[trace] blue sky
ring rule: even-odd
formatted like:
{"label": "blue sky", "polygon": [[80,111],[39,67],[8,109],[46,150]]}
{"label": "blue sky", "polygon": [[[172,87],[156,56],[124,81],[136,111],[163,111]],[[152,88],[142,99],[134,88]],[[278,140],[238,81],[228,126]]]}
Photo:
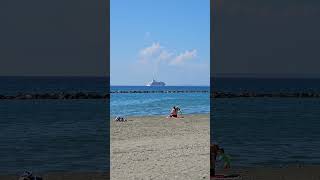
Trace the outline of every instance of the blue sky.
{"label": "blue sky", "polygon": [[144,85],[154,77],[156,80],[165,82],[169,85],[209,85],[210,77],[210,0],[111,0],[111,9],[110,24],[111,36],[110,44],[111,48],[110,55],[110,73],[111,85]]}

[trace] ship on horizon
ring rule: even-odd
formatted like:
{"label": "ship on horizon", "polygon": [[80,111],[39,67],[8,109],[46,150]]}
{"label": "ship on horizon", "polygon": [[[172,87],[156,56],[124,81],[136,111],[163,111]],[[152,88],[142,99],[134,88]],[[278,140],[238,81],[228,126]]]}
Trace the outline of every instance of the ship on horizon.
{"label": "ship on horizon", "polygon": [[154,78],[152,81],[146,84],[146,86],[165,86],[166,84],[165,83],[160,81],[156,81]]}

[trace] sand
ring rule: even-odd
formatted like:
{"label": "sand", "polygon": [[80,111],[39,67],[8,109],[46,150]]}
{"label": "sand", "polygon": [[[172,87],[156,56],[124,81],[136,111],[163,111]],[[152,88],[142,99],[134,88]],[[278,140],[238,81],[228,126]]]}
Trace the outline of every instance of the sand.
{"label": "sand", "polygon": [[209,179],[210,154],[209,149],[210,142],[209,113],[202,115],[189,115],[182,118],[167,118],[163,116],[137,117],[128,117],[128,122],[111,122],[111,180],[136,179],[159,179],[163,180],[168,179],[194,180],[201,179]]}

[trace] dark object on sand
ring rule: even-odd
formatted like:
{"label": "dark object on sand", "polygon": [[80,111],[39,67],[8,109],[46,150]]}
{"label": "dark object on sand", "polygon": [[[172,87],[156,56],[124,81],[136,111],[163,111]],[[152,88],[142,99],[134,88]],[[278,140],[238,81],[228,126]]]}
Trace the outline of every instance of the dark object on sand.
{"label": "dark object on sand", "polygon": [[118,115],[115,119],[115,121],[122,122],[126,122],[128,120],[126,118],[119,116]]}
{"label": "dark object on sand", "polygon": [[19,179],[17,180],[43,180],[43,178],[42,177],[34,176],[33,177],[32,172],[26,171],[19,177]]}

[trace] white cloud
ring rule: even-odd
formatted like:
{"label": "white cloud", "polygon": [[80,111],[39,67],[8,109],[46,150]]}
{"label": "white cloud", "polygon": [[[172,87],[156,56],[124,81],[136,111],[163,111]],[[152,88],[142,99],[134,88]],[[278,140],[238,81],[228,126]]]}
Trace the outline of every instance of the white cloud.
{"label": "white cloud", "polygon": [[153,42],[152,45],[145,48],[141,50],[140,51],[139,56],[140,54],[140,62],[145,63],[143,64],[149,63],[153,63],[157,64],[155,66],[162,61],[167,63],[169,65],[180,65],[184,64],[185,61],[193,59],[197,56],[197,50],[195,49],[191,50],[187,50],[184,52],[177,55],[177,54],[170,50],[160,45],[160,43],[156,42],[157,43]]}
{"label": "white cloud", "polygon": [[170,63],[170,65],[179,65],[184,63],[185,61],[193,59],[197,56],[197,51],[198,50],[194,49],[190,51],[187,50],[183,53],[180,54],[173,59]]}
{"label": "white cloud", "polygon": [[158,57],[160,61],[163,60],[169,60],[171,58],[173,58],[171,57],[175,54],[169,52],[166,50],[162,50],[159,55],[159,57]]}
{"label": "white cloud", "polygon": [[144,64],[148,63],[148,62],[159,54],[162,47],[161,47],[159,43],[152,43],[152,45],[145,48],[141,50],[140,49],[139,58],[140,62]]}
{"label": "white cloud", "polygon": [[160,44],[158,43],[154,43],[150,46],[145,48],[140,51],[140,56],[144,57],[148,56],[152,56],[159,52],[161,48]]}

